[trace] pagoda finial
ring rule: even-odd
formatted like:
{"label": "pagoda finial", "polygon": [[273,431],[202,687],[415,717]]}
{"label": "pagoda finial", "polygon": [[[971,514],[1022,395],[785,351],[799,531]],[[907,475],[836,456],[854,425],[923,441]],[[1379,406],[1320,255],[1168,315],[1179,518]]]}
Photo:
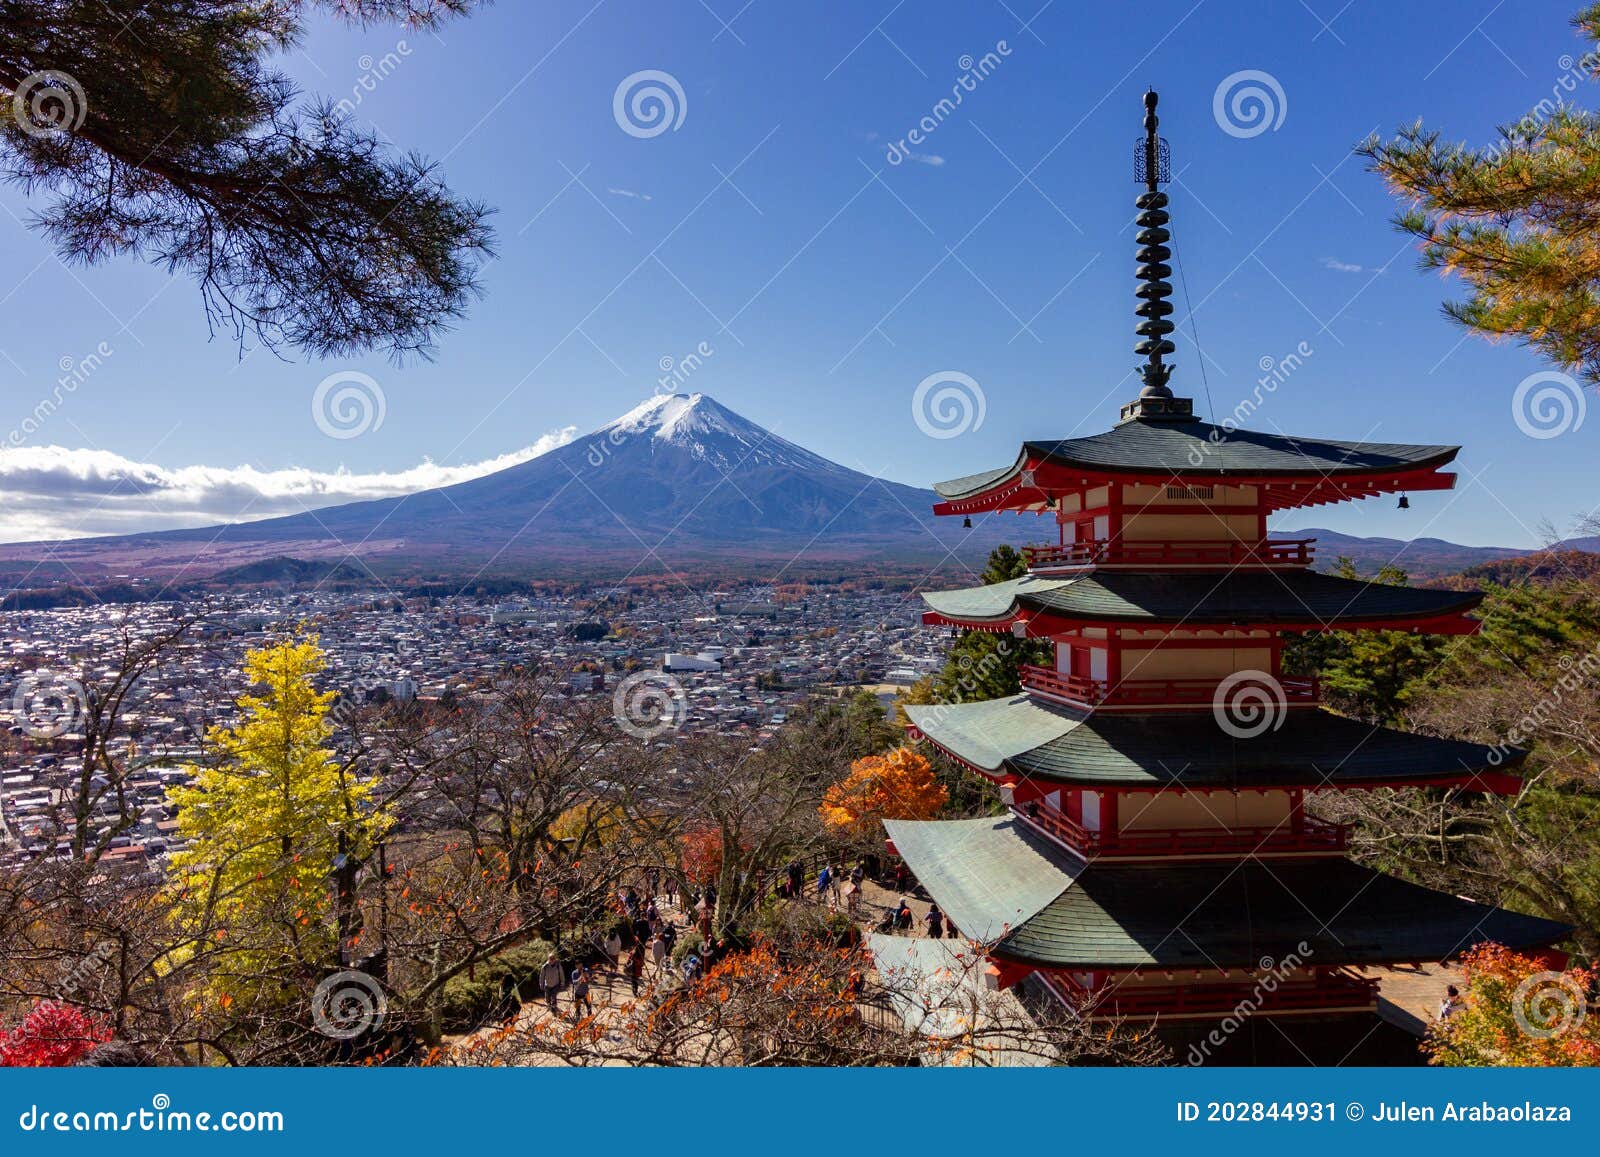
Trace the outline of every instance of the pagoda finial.
{"label": "pagoda finial", "polygon": [[1137,277],[1140,283],[1135,295],[1141,299],[1135,313],[1141,319],[1135,329],[1140,338],[1134,351],[1148,359],[1140,371],[1144,384],[1141,397],[1172,398],[1167,382],[1173,369],[1162,358],[1176,349],[1169,337],[1175,327],[1168,319],[1174,308],[1166,299],[1172,295],[1170,258],[1167,204],[1169,199],[1157,186],[1171,179],[1167,142],[1158,136],[1157,93],[1152,89],[1143,96],[1145,138],[1136,145],[1135,179],[1144,182],[1147,190],[1136,198],[1139,251]]}

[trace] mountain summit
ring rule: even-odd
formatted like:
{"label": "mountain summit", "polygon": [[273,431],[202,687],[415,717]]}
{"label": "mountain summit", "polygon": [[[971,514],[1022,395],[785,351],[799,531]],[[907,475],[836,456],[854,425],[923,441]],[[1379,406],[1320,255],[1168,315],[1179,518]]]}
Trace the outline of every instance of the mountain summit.
{"label": "mountain summit", "polygon": [[852,472],[776,435],[723,406],[704,393],[655,395],[594,434],[610,441],[643,437],[684,451],[727,472],[750,462],[799,470]]}
{"label": "mountain summit", "polygon": [[657,571],[672,566],[807,570],[819,564],[876,560],[934,566],[956,558],[974,565],[995,542],[1028,534],[1032,525],[981,523],[977,533],[931,515],[934,492],[885,481],[835,463],[774,434],[701,393],[655,396],[590,434],[528,461],[458,484],[399,497],[357,502],[248,523],[0,549],[0,557],[49,559],[70,564],[155,573],[181,569],[192,576],[275,556],[330,558],[355,555],[378,570],[449,574],[590,575]]}

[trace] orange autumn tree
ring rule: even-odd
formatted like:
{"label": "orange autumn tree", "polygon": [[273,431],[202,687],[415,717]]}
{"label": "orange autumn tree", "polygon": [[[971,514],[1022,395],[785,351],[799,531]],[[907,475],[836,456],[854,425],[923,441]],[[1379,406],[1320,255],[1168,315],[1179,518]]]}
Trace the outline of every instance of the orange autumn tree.
{"label": "orange autumn tree", "polygon": [[1588,1007],[1600,981],[1600,968],[1549,969],[1542,961],[1491,943],[1470,950],[1463,959],[1467,979],[1459,1008],[1446,1019],[1433,1025],[1423,1046],[1433,1064],[1451,1066],[1591,1066],[1600,1064],[1600,1013]]}
{"label": "orange autumn tree", "polygon": [[686,878],[691,884],[702,885],[714,883],[721,873],[723,861],[722,835],[716,828],[697,828],[681,834],[681,864]]}
{"label": "orange autumn tree", "polygon": [[828,788],[819,810],[825,825],[833,830],[859,837],[874,836],[884,819],[929,819],[938,814],[948,801],[948,790],[937,780],[928,759],[908,747],[901,747],[882,755],[867,756],[853,762],[849,773],[839,782]]}

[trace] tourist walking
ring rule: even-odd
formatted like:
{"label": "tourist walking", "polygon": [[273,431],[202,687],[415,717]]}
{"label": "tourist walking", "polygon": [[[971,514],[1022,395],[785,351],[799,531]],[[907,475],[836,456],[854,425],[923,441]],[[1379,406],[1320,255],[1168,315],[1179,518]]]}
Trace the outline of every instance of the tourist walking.
{"label": "tourist walking", "polygon": [[608,935],[604,943],[604,949],[610,970],[615,972],[620,964],[622,945],[622,939],[618,930],[614,927]]}
{"label": "tourist walking", "polygon": [[594,1016],[594,1008],[590,994],[590,974],[586,966],[580,963],[573,970],[571,977],[572,1010],[574,1018],[578,1018],[580,1005],[584,1008],[590,1016]]}
{"label": "tourist walking", "polygon": [[564,972],[556,954],[552,952],[540,970],[539,979],[545,1000],[551,1012],[557,1012],[557,997],[564,981]]}
{"label": "tourist walking", "polygon": [[828,866],[824,865],[819,872],[816,883],[816,896],[819,903],[826,901],[832,882],[832,872]]}
{"label": "tourist walking", "polygon": [[1441,1022],[1448,1020],[1460,1007],[1460,995],[1458,987],[1452,984],[1447,986],[1446,994],[1441,1001],[1436,1018]]}
{"label": "tourist walking", "polygon": [[651,958],[657,975],[664,969],[668,954],[668,950],[665,939],[658,933],[651,937],[649,942]]}
{"label": "tourist walking", "polygon": [[924,917],[927,928],[927,936],[932,939],[940,939],[943,935],[943,917],[939,907],[935,904],[930,906],[929,910]]}
{"label": "tourist walking", "polygon": [[635,998],[639,995],[640,983],[643,975],[646,951],[646,945],[640,941],[635,943],[630,955],[626,969],[632,994]]}

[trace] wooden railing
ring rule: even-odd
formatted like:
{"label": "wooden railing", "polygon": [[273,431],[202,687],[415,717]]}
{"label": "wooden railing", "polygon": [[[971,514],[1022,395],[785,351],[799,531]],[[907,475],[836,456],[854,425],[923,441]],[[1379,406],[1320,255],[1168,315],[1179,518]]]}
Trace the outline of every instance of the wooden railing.
{"label": "wooden railing", "polygon": [[1022,549],[1031,569],[1036,571],[1101,565],[1110,566],[1135,565],[1215,567],[1243,566],[1256,567],[1305,567],[1313,560],[1315,539],[1242,541],[1234,539],[1198,540],[1133,540],[1119,538],[1085,540],[1059,545],[1029,545]]}
{"label": "wooden railing", "polygon": [[1252,979],[1234,983],[1150,985],[1114,984],[1099,992],[1084,990],[1064,974],[1051,974],[1050,980],[1072,995],[1088,1001],[1092,1015],[1134,1017],[1206,1015],[1230,1011],[1242,1005],[1264,1014],[1318,1010],[1374,1008],[1378,996],[1378,981],[1342,971],[1320,972],[1314,980],[1280,980],[1270,987]]}
{"label": "wooden railing", "polygon": [[1275,826],[1126,829],[1119,831],[1090,830],[1056,809],[1033,802],[1020,807],[1021,815],[1085,857],[1148,857],[1221,855],[1225,856],[1318,853],[1338,854],[1347,848],[1351,827],[1303,817],[1298,828],[1288,822]]}
{"label": "wooden railing", "polygon": [[[1018,669],[1025,689],[1086,706],[1142,707],[1185,706],[1211,703],[1221,680],[1205,678],[1165,679],[1124,679],[1112,686],[1106,681],[1054,670],[1050,668],[1024,664]],[[1313,705],[1320,700],[1320,683],[1315,677],[1278,677],[1277,682],[1282,689],[1284,705]]]}

